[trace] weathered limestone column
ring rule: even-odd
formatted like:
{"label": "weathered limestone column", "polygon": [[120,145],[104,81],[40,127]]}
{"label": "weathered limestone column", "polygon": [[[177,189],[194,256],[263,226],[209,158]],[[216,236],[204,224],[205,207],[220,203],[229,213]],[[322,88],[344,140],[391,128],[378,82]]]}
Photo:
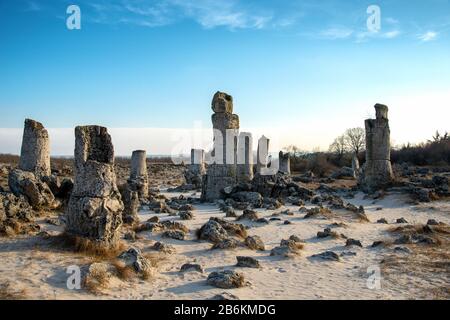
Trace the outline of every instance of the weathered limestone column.
{"label": "weathered limestone column", "polygon": [[237,178],[238,182],[242,182],[246,183],[251,181],[253,178],[253,143],[252,134],[247,132],[241,132],[238,139],[237,166]]}
{"label": "weathered limestone column", "polygon": [[355,178],[358,178],[360,173],[360,165],[358,157],[356,154],[354,154],[352,160],[352,166],[353,174]]}
{"label": "weathered limestone column", "polygon": [[267,174],[267,171],[269,163],[269,158],[268,160],[269,152],[269,145],[270,141],[267,137],[263,136],[258,140],[257,157],[257,174],[263,175]]}
{"label": "weathered limestone column", "polygon": [[290,175],[291,174],[290,165],[290,157],[289,153],[283,153],[281,150],[279,153],[279,172]]}
{"label": "weathered limestone column", "polygon": [[23,195],[27,199],[29,203],[35,210],[48,209],[54,209],[59,205],[49,187],[43,180],[51,175],[50,160],[50,149],[49,136],[47,131],[42,124],[34,120],[26,119],[25,121],[20,160],[18,168],[10,171],[8,178],[8,183],[11,191],[17,196]]}
{"label": "weathered limestone column", "polygon": [[116,184],[116,176],[114,170],[114,150],[111,138],[106,128],[98,126],[80,126],[75,128],[75,178],[74,187],[69,202],[66,214],[66,232],[73,235],[81,236],[106,245],[114,246],[119,238],[119,230],[122,224],[122,212],[124,208],[119,191]]}
{"label": "weathered limestone column", "polygon": [[380,104],[375,104],[376,114],[376,119],[369,119],[365,121],[366,137],[366,162],[364,166],[364,176],[362,182],[364,187],[370,191],[385,187],[392,182],[394,178],[390,160],[390,132],[388,116],[388,107]]}
{"label": "weathered limestone column", "polygon": [[193,185],[195,188],[199,189],[202,187],[202,183],[203,177],[206,173],[205,162],[205,154],[204,150],[200,149],[191,149],[191,158],[190,163],[184,173],[185,179],[187,184]]}
{"label": "weathered limestone column", "polygon": [[225,93],[218,92],[213,96],[212,107],[213,112],[212,119],[214,134],[214,148],[212,155],[214,159],[212,164],[208,166],[207,174],[204,178],[202,192],[202,199],[205,201],[212,201],[223,197],[222,191],[227,187],[233,186],[237,182],[236,177],[237,147],[237,143],[239,131],[239,117],[233,113],[233,100],[231,96]]}
{"label": "weathered limestone column", "polygon": [[20,170],[31,172],[39,179],[45,176],[51,176],[50,155],[50,144],[48,132],[41,123],[27,118],[25,121],[19,165]]}
{"label": "weathered limestone column", "polygon": [[146,162],[147,158],[145,150],[137,150],[133,151],[131,161],[131,169],[130,178],[128,179],[128,183],[130,187],[131,191],[138,192],[139,199],[144,199],[148,197],[148,179],[147,164]]}

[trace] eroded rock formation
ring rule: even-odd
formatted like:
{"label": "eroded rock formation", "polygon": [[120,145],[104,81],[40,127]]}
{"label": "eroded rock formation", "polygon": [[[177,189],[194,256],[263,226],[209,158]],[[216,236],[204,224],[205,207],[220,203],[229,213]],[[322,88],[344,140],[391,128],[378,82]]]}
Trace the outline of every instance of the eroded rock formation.
{"label": "eroded rock formation", "polygon": [[148,196],[148,176],[146,158],[146,151],[142,150],[133,151],[131,161],[131,171],[130,176],[128,180],[128,184],[131,190],[137,192],[139,196],[139,199],[146,199]]}
{"label": "eroded rock formation", "polygon": [[122,212],[124,208],[119,191],[116,184],[116,176],[114,170],[114,150],[111,138],[106,128],[98,126],[81,126],[75,128],[75,177],[74,188],[71,195],[66,213],[67,217],[66,230],[69,234],[80,236],[109,245],[114,245],[119,237],[119,229],[122,223]]}
{"label": "eroded rock formation", "polygon": [[386,187],[392,182],[394,178],[390,158],[390,132],[388,116],[388,107],[380,104],[375,104],[376,114],[376,119],[369,119],[365,121],[366,139],[366,163],[364,164],[363,171],[360,181],[363,187],[369,191],[371,191]]}
{"label": "eroded rock formation", "polygon": [[212,107],[213,112],[212,119],[214,134],[214,149],[212,153],[213,159],[213,163],[208,166],[207,173],[203,179],[202,198],[205,201],[212,201],[223,197],[223,190],[227,187],[233,186],[237,180],[237,143],[239,131],[239,117],[233,113],[233,100],[231,96],[225,93],[218,92],[213,96]]}

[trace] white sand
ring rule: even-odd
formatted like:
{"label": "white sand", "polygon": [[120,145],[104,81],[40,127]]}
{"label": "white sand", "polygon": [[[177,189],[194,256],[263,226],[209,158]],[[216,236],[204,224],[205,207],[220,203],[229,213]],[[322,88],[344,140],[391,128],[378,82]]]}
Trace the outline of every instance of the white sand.
{"label": "white sand", "polygon": [[[147,232],[140,233],[147,241],[140,240],[135,244],[146,251],[155,240],[175,245],[177,252],[161,262],[157,276],[149,281],[136,280],[127,283],[115,278],[103,295],[94,295],[84,290],[74,291],[66,288],[66,268],[70,265],[88,265],[90,260],[79,255],[40,250],[34,246],[39,240],[35,237],[24,237],[13,239],[0,239],[0,282],[9,280],[15,288],[26,288],[28,298],[41,299],[208,299],[217,294],[227,291],[243,299],[404,299],[419,298],[424,289],[448,285],[448,276],[429,274],[427,282],[407,275],[394,281],[382,278],[380,290],[367,288],[367,267],[380,266],[380,262],[387,253],[393,253],[392,248],[374,249],[369,247],[374,241],[389,238],[386,230],[394,225],[396,219],[403,217],[410,223],[425,223],[432,218],[450,225],[450,202],[436,202],[415,206],[407,205],[405,195],[392,194],[374,204],[372,200],[363,200],[363,195],[359,193],[355,199],[345,200],[357,205],[363,205],[371,223],[362,223],[343,217],[332,220],[316,219],[303,219],[305,213],[300,213],[297,207],[288,207],[296,214],[291,217],[281,215],[280,219],[293,221],[291,225],[283,225],[283,221],[273,221],[269,225],[243,222],[254,227],[248,230],[249,235],[260,235],[266,246],[266,252],[258,252],[242,248],[228,251],[220,250],[210,250],[211,243],[195,240],[195,230],[199,228],[212,216],[223,218],[225,214],[212,205],[196,205],[195,220],[182,222],[192,230],[186,241],[167,240]],[[242,272],[251,285],[240,289],[225,290],[212,287],[206,284],[206,278],[211,271],[230,269]],[[292,259],[282,259],[270,256],[270,250],[292,234],[306,240],[305,248],[299,257]],[[333,229],[351,238],[361,240],[364,248],[355,247],[345,248],[345,239],[317,239],[316,234],[334,222],[346,222],[349,227]],[[328,249],[340,253],[346,251],[356,252],[356,256],[343,257],[341,262],[327,262],[309,258]],[[262,269],[235,268],[237,255],[251,256],[259,259]],[[194,272],[182,274],[177,270],[185,263],[198,263],[205,268],[204,274]],[[274,211],[258,210],[261,216],[267,217],[286,208],[282,208]],[[150,212],[140,212],[143,222],[156,214]],[[375,222],[383,216],[391,223],[386,226]],[[158,216],[163,219],[180,219],[163,214]],[[44,229],[58,230],[53,226],[42,224]],[[171,198],[178,194],[165,194]]]}

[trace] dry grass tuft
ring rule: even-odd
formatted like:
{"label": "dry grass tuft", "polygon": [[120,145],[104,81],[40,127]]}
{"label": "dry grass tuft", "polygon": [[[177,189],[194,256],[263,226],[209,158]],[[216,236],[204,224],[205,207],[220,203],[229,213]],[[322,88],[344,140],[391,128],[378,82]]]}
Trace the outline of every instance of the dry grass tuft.
{"label": "dry grass tuft", "polygon": [[[385,257],[381,264],[384,277],[388,280],[396,285],[400,285],[408,283],[409,288],[409,292],[416,290],[416,296],[412,293],[416,299],[418,294],[422,299],[450,299],[450,258],[450,227],[446,225],[429,226],[427,225],[408,225],[390,228],[389,230],[392,233],[414,238],[425,237],[430,238],[434,241],[433,245],[411,244],[406,245],[414,252],[410,254],[402,254],[392,253]],[[446,285],[435,287],[438,282]],[[429,282],[431,277],[434,282]]]}
{"label": "dry grass tuft", "polygon": [[115,268],[118,278],[124,281],[128,281],[132,279],[136,276],[136,274],[133,268],[129,266],[126,266],[124,262],[116,259],[112,262],[112,266]]}
{"label": "dry grass tuft", "polygon": [[26,289],[15,289],[9,281],[4,282],[0,283],[0,300],[22,300],[27,299],[28,295]]}
{"label": "dry grass tuft", "polygon": [[96,294],[100,294],[103,290],[107,288],[109,284],[111,275],[106,268],[97,268],[93,270],[90,270],[86,277],[84,279],[83,285],[85,289],[92,293]]}
{"label": "dry grass tuft", "polygon": [[110,259],[115,257],[126,249],[126,245],[122,242],[118,242],[115,246],[108,245],[103,243],[87,239],[82,237],[71,235],[64,232],[56,236],[51,237],[50,240],[53,245],[82,254],[99,258]]}

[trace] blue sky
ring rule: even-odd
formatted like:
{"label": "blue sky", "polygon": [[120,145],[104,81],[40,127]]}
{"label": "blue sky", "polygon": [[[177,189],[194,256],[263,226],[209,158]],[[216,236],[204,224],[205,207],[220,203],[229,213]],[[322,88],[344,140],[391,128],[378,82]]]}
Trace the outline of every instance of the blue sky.
{"label": "blue sky", "polygon": [[[349,127],[362,126],[364,119],[373,113],[373,105],[378,102],[391,106],[392,123],[397,125],[392,137],[398,142],[426,140],[437,129],[448,130],[450,79],[450,0],[392,1],[282,0],[147,0],[104,0],[42,1],[6,0],[0,3],[0,128],[20,128],[25,117],[35,118],[51,128],[71,128],[77,125],[94,123],[117,128],[169,128],[192,127],[197,120],[210,127],[210,101],[216,90],[229,92],[235,98],[235,112],[241,117],[241,126],[251,128],[289,128],[285,144],[295,143],[310,149],[317,145],[325,149],[332,138]],[[381,29],[378,33],[369,32],[366,25],[368,6],[375,4],[381,8]],[[67,30],[66,25],[66,9],[72,3],[81,8],[81,30]]]}

